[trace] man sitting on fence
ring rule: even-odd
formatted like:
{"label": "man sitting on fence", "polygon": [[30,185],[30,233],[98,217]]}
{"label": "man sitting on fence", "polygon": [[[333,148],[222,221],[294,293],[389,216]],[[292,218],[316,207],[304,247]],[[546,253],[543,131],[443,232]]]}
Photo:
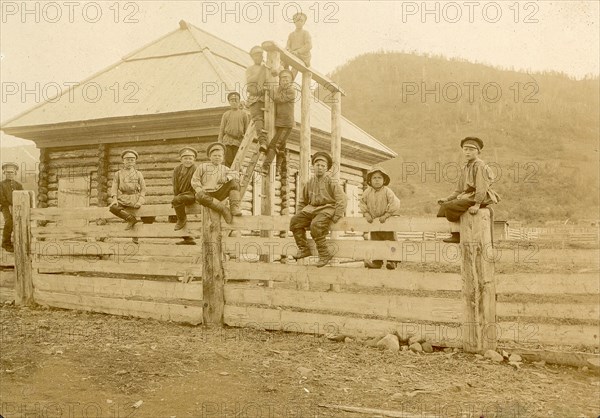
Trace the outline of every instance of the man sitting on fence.
{"label": "man sitting on fence", "polygon": [[15,179],[18,170],[18,166],[16,163],[8,162],[2,165],[2,169],[5,179],[0,184],[0,206],[4,221],[4,227],[2,235],[2,248],[9,252],[14,252],[14,247],[12,242],[13,222],[12,212],[13,208],[13,190],[23,190],[23,186],[18,182]]}
{"label": "man sitting on fence", "polygon": [[145,202],[146,187],[144,178],[141,172],[134,168],[139,155],[135,150],[126,150],[121,153],[121,157],[123,161],[124,168],[123,168],[114,173],[111,191],[111,203],[109,209],[111,213],[127,222],[126,230],[132,230],[138,221],[134,215],[125,210],[128,208],[139,209]]}
{"label": "man sitting on fence", "polygon": [[326,173],[332,166],[333,162],[331,156],[325,152],[316,152],[312,158],[314,174],[307,183],[303,185],[302,193],[299,197],[298,209],[297,214],[293,216],[290,222],[290,229],[293,233],[298,250],[297,254],[294,258],[299,259],[311,256],[306,237],[306,229],[310,228],[312,238],[315,242],[319,255],[319,260],[315,266],[320,267],[327,265],[334,255],[327,246],[326,239],[331,225],[336,223],[344,216],[347,200],[343,190],[339,182]]}
{"label": "man sitting on fence", "polygon": [[[483,147],[483,141],[476,137],[468,137],[461,140],[460,144],[467,162],[463,168],[458,183],[456,190],[450,196],[437,200],[440,207],[437,217],[445,217],[451,222],[458,222],[462,214],[467,211],[473,215],[477,213],[480,208],[500,201],[499,195],[491,189],[492,174],[489,168],[479,157],[480,152]],[[452,237],[444,240],[444,242],[453,243],[460,243],[460,232],[452,232]]]}
{"label": "man sitting on fence", "polygon": [[[199,204],[214,210],[223,216],[226,222],[231,224],[233,220],[232,216],[241,216],[240,203],[240,192],[239,175],[237,171],[231,169],[223,164],[225,150],[225,146],[219,142],[208,145],[207,152],[210,162],[201,163],[197,168],[191,180],[191,184],[196,193],[195,198]],[[221,202],[229,196],[229,209]]]}
{"label": "man sitting on fence", "polygon": [[[191,205],[195,203],[195,191],[191,184],[191,180],[196,169],[195,162],[197,155],[197,151],[189,147],[184,147],[179,152],[181,164],[174,169],[173,176],[173,183],[174,197],[171,203],[176,213],[177,221],[174,229],[175,231],[183,229],[187,223],[186,205]],[[185,236],[181,242],[177,242],[176,245],[195,245],[193,238],[189,236]]]}

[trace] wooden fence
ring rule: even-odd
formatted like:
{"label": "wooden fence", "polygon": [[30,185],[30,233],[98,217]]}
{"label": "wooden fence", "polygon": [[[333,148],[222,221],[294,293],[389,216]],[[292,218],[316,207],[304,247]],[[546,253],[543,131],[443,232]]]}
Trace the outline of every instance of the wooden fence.
{"label": "wooden fence", "polygon": [[[138,224],[133,231],[125,231],[123,223],[104,222],[113,218],[107,208],[31,209],[31,195],[26,192],[15,192],[16,262],[17,275],[16,299],[19,304],[38,303],[56,307],[209,325],[213,324],[319,334],[340,334],[359,337],[374,337],[390,331],[402,336],[419,335],[442,347],[461,347],[473,353],[505,344],[520,347],[571,345],[598,347],[599,306],[593,298],[600,291],[597,273],[558,274],[494,274],[494,263],[502,259],[491,245],[489,212],[484,209],[474,216],[465,213],[461,222],[462,244],[458,245],[427,241],[372,241],[333,239],[327,241],[337,260],[381,259],[405,262],[407,266],[397,270],[367,270],[359,263],[338,263],[319,269],[313,266],[314,257],[296,263],[289,256],[297,251],[292,237],[279,238],[279,232],[288,229],[289,217],[260,216],[236,218],[231,226],[223,223],[215,212],[192,206],[186,230],[174,232],[172,223]],[[429,233],[448,233],[451,227],[444,219],[390,218],[385,224],[369,224],[362,218],[344,218],[332,227],[334,231],[367,232],[381,230]],[[164,216],[173,214],[169,205],[149,205],[137,211],[138,216]],[[450,272],[460,265],[461,274],[417,271],[417,263],[449,265]],[[173,243],[185,234],[201,238],[196,246],[178,246]],[[230,231],[264,231],[258,236],[228,236]],[[131,238],[140,238],[138,245]]]}
{"label": "wooden fence", "polygon": [[600,235],[598,227],[575,227],[553,228],[515,228],[507,227],[506,240],[513,240],[540,241],[555,242],[565,244],[573,244],[598,245]]}

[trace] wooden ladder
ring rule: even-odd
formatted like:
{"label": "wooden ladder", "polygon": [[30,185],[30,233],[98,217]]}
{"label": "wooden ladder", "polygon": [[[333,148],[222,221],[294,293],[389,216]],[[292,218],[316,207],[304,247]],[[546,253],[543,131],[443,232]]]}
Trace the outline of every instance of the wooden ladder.
{"label": "wooden ladder", "polygon": [[[253,145],[256,139],[258,138],[255,127],[254,122],[251,120],[249,125],[240,144],[238,151],[230,168],[240,172],[240,195],[243,197],[253,176],[254,171],[262,155],[263,159],[266,154],[259,152],[258,142],[254,147]],[[243,169],[244,162],[247,154],[249,151],[253,153],[247,166]]]}

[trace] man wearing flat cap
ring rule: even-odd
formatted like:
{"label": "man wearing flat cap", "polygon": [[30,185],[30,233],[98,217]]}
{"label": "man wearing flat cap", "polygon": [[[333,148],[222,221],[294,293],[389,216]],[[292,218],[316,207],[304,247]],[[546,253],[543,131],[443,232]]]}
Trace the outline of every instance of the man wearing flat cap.
{"label": "man wearing flat cap", "polygon": [[245,133],[248,127],[250,119],[248,113],[241,108],[240,99],[240,94],[236,92],[231,92],[227,95],[227,99],[230,105],[230,109],[225,112],[222,117],[220,127],[218,138],[218,142],[225,144],[225,158],[224,165],[231,167]]}
{"label": "man wearing flat cap", "polygon": [[[228,224],[231,224],[234,216],[242,216],[240,207],[241,199],[239,179],[239,173],[223,164],[225,147],[222,143],[216,142],[209,145],[206,152],[210,161],[199,164],[194,173],[191,180],[191,184],[195,192],[195,199],[201,205],[209,208],[219,213]],[[221,202],[229,197],[229,208]]]}
{"label": "man wearing flat cap", "polygon": [[[187,223],[186,206],[195,204],[195,191],[191,184],[191,180],[196,169],[195,161],[197,156],[197,151],[190,147],[185,147],[179,150],[179,156],[181,164],[175,167],[173,174],[173,187],[174,197],[171,203],[176,212],[177,222],[174,228],[175,231],[183,229]],[[175,245],[196,245],[192,237],[187,236],[180,242]]]}
{"label": "man wearing flat cap", "polygon": [[316,266],[321,267],[327,265],[334,255],[327,246],[326,240],[331,224],[337,223],[344,215],[346,208],[347,200],[341,185],[326,172],[331,169],[333,162],[331,156],[325,152],[316,152],[311,158],[314,174],[307,183],[303,185],[302,193],[299,197],[297,213],[291,218],[290,229],[293,233],[298,250],[297,254],[294,258],[299,259],[311,256],[306,236],[306,229],[310,228],[312,238],[315,242],[319,256]]}
{"label": "man wearing flat cap", "polygon": [[268,89],[267,92],[273,100],[275,104],[275,119],[274,121],[275,133],[268,145],[266,156],[262,166],[262,173],[267,174],[270,168],[270,165],[274,157],[277,156],[276,171],[279,173],[285,157],[286,142],[295,124],[294,113],[294,104],[296,100],[296,91],[292,82],[292,74],[290,70],[284,69],[279,74],[279,86]]}
{"label": "man wearing flat cap", "polygon": [[1,210],[4,220],[4,227],[2,235],[2,248],[9,252],[14,252],[14,247],[12,242],[13,222],[12,212],[13,198],[13,191],[18,190],[23,190],[22,184],[16,181],[15,178],[18,171],[18,166],[16,163],[8,162],[3,164],[2,165],[2,171],[5,178],[0,184],[0,204]]}
{"label": "man wearing flat cap", "polygon": [[135,216],[127,211],[128,208],[139,209],[145,202],[146,186],[144,178],[141,172],[136,169],[135,165],[139,156],[135,150],[127,149],[120,154],[123,161],[123,168],[114,173],[111,191],[111,203],[109,209],[111,213],[127,222],[126,230],[132,230],[137,222],[139,222]]}
{"label": "man wearing flat cap", "polygon": [[[474,137],[465,137],[460,143],[464,156],[467,161],[463,168],[456,188],[454,192],[446,198],[438,199],[438,203],[440,207],[437,217],[445,217],[451,222],[458,222],[462,214],[468,211],[471,214],[476,214],[480,208],[500,201],[500,197],[496,192],[491,189],[491,185],[493,176],[490,169],[479,157],[483,146],[483,142],[480,138]],[[460,232],[452,232],[452,237],[444,240],[444,242],[453,243],[460,243]]]}

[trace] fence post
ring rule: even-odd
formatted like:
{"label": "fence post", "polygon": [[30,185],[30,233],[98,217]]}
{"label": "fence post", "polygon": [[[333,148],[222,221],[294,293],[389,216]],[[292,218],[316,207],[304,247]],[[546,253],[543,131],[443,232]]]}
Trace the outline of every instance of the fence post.
{"label": "fence post", "polygon": [[15,191],[13,194],[13,218],[15,241],[14,251],[16,278],[15,286],[16,298],[16,304],[21,305],[30,306],[34,304],[33,292],[32,269],[31,246],[31,210],[33,203],[34,195],[33,191]]}
{"label": "fence post", "polygon": [[483,352],[490,349],[495,350],[497,345],[496,294],[494,274],[494,259],[492,246],[490,213],[488,209],[480,209],[476,215],[472,215],[467,212],[461,216],[460,228],[462,263],[461,269],[462,279],[462,289],[464,304],[463,349],[468,352]]}
{"label": "fence post", "polygon": [[224,299],[224,271],[222,261],[222,247],[221,224],[221,218],[220,214],[206,207],[203,207],[203,218],[202,222],[203,240],[202,244],[203,258],[202,276],[203,294],[203,311],[202,313],[204,325],[223,325]]}

